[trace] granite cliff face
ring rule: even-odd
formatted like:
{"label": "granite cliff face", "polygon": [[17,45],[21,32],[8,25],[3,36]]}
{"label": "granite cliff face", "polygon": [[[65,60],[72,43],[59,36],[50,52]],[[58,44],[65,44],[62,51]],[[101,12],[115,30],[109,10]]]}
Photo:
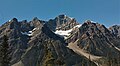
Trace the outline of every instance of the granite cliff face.
{"label": "granite cliff face", "polygon": [[[81,65],[86,66],[90,65],[93,66],[100,66],[98,65],[106,66],[110,66],[106,64],[109,64],[108,60],[109,58],[116,59],[118,62],[119,60],[120,52],[120,48],[119,27],[115,26],[113,26],[109,29],[105,27],[105,26],[101,24],[95,23],[89,20],[85,21],[83,24],[79,24],[75,19],[76,18],[72,18],[65,15],[60,15],[55,18],[56,19],[51,19],[48,21],[39,20],[36,16],[32,21],[28,22],[26,21],[28,20],[19,21],[15,18],[7,22],[1,26],[0,27],[0,44],[2,43],[2,39],[4,35],[7,35],[9,40],[8,40],[10,47],[10,51],[11,51],[10,55],[12,59],[11,60],[11,65],[14,66],[50,66],[48,65],[55,66],[72,66],[74,65],[83,66]],[[116,62],[112,63],[117,66],[119,62],[114,63]]]}

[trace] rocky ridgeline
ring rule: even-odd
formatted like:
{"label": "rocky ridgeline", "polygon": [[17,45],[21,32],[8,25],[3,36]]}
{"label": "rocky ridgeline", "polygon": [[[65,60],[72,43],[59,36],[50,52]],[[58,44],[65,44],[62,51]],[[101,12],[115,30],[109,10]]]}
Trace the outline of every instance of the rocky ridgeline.
{"label": "rocky ridgeline", "polygon": [[[87,66],[90,64],[93,66],[95,66],[99,64],[103,64],[108,61],[106,59],[109,57],[113,58],[117,59],[120,55],[120,40],[119,36],[120,33],[119,26],[116,25],[109,28],[109,29],[104,26],[104,25],[97,23],[95,23],[89,20],[85,21],[83,24],[79,24],[75,19],[76,18],[72,18],[65,15],[60,15],[55,18],[56,19],[51,19],[48,21],[39,20],[36,16],[32,21],[28,22],[26,21],[28,20],[19,21],[15,18],[7,22],[1,26],[0,27],[0,43],[2,43],[2,39],[4,35],[7,35],[9,40],[8,41],[10,46],[11,54],[11,65],[14,66],[49,66],[47,65],[56,66],[71,66],[76,65],[83,66],[81,65]],[[101,57],[102,61],[106,61],[102,63],[100,59],[93,61],[85,55],[86,53],[90,55],[95,55],[91,57],[93,57],[96,56]],[[77,49],[78,52],[75,52],[75,49],[66,47],[70,45],[71,43],[71,46],[75,46],[79,49]],[[84,52],[82,51],[81,50],[84,50]]]}

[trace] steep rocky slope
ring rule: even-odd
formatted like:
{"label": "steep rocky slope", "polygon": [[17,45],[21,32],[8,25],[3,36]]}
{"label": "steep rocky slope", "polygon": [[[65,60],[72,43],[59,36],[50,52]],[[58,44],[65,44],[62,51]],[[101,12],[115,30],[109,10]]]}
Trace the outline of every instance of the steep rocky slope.
{"label": "steep rocky slope", "polygon": [[76,33],[75,30],[66,41],[68,44],[68,48],[72,49],[74,51],[79,54],[81,54],[86,57],[89,58],[94,61],[94,60],[98,60],[106,57],[106,58],[110,57],[115,59],[116,57],[116,59],[119,57],[120,53],[120,48],[119,50],[120,46],[119,48],[120,44],[120,38],[111,33],[104,25],[96,23],[93,23],[89,20],[85,22],[85,24],[84,22],[80,28],[76,29]]}
{"label": "steep rocky slope", "polygon": [[95,64],[85,57],[77,54],[75,53],[71,50],[66,47],[67,43],[65,43],[64,39],[57,35],[52,31],[48,27],[46,23],[45,25],[45,21],[39,20],[38,18],[34,18],[32,21],[28,22],[25,20],[19,22],[16,18],[13,18],[12,20],[6,23],[0,27],[0,40],[1,38],[0,44],[2,41],[2,39],[3,35],[7,35],[9,40],[10,47],[11,53],[11,65],[14,66],[46,66],[50,65],[54,66],[63,65],[69,66],[76,65],[82,65],[82,64],[86,66],[90,63],[95,66],[96,66]]}
{"label": "steep rocky slope", "polygon": [[[120,40],[119,38],[114,36],[105,26],[100,24],[94,23],[88,21],[83,24],[82,25],[77,31],[72,34],[70,38],[67,39],[68,44],[69,43],[77,41],[77,45],[81,48],[88,51],[93,54],[98,55],[104,55],[106,56],[108,52],[112,52],[113,57],[114,55],[118,55],[114,53],[118,53],[120,52],[116,49],[115,48],[116,46],[119,47]],[[116,40],[113,40],[114,39]]]}
{"label": "steep rocky slope", "polygon": [[111,33],[120,38],[120,25],[113,25],[115,26],[112,26],[108,29],[112,32]]}
{"label": "steep rocky slope", "polygon": [[75,19],[76,18],[72,18],[67,16],[63,14],[64,15],[60,15],[55,18],[56,19],[51,19],[46,23],[49,28],[53,31],[60,30],[68,30],[79,24]]}
{"label": "steep rocky slope", "polygon": [[11,64],[13,66],[71,66],[75,65],[82,66],[87,66],[89,65],[94,66],[98,65],[97,66],[101,65],[102,66],[109,66],[110,63],[116,66],[118,65],[119,66],[120,50],[120,44],[119,31],[119,27],[117,26],[113,26],[109,29],[105,27],[105,26],[101,24],[95,23],[92,21],[88,20],[83,23],[84,24],[80,24],[73,18],[69,17],[65,15],[60,15],[55,18],[56,19],[51,19],[48,21],[39,20],[36,16],[32,21],[28,22],[26,21],[28,20],[19,21],[15,18],[7,22],[1,26],[0,27],[0,44],[2,43],[2,39],[4,35],[7,35],[9,40],[8,41],[10,46]]}
{"label": "steep rocky slope", "polygon": [[44,25],[43,26],[40,31],[43,31],[40,33],[35,37],[33,38],[35,39],[30,40],[29,44],[31,45],[26,51],[21,58],[20,62],[25,66],[44,66],[48,65],[46,66],[50,65],[55,66],[62,65],[62,66],[64,65],[71,66],[76,64],[81,65],[82,60],[84,60],[88,61],[88,60],[81,56],[79,56],[72,51],[66,48],[65,46],[65,42],[60,37],[56,35],[46,27],[48,26]]}

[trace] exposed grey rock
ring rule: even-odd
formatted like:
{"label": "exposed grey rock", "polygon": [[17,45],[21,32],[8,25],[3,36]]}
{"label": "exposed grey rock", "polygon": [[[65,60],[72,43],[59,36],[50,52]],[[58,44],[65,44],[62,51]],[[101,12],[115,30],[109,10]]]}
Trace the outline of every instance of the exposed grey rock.
{"label": "exposed grey rock", "polygon": [[[19,22],[16,18],[14,18],[10,21],[7,22],[1,26],[0,27],[0,43],[1,45],[3,35],[7,35],[9,40],[8,40],[10,47],[11,54],[10,54],[12,59],[11,60],[11,65],[14,66],[45,66],[48,64],[53,64],[53,66],[57,66],[59,65],[64,66],[62,65],[71,66],[75,65],[82,66],[83,63],[85,65],[83,66],[88,66],[89,62],[90,64],[91,62],[92,66],[96,66],[95,63],[95,62],[99,62],[99,60],[93,61],[92,62],[90,58],[86,58],[84,55],[73,52],[74,51],[66,47],[69,43],[73,43],[76,42],[78,47],[86,51],[87,53],[98,56],[101,56],[102,58],[103,59],[107,57],[110,52],[111,54],[109,57],[113,58],[112,57],[118,58],[120,51],[114,47],[120,48],[120,38],[116,36],[119,36],[119,31],[118,27],[115,27],[109,30],[103,25],[97,23],[93,23],[89,20],[88,19],[85,23],[84,22],[80,28],[76,28],[72,30],[68,39],[65,40],[61,37],[55,34],[54,31],[59,30],[67,30],[71,29],[77,25],[80,24],[73,18],[69,17],[65,15],[60,15],[54,19],[51,19],[48,21],[39,20],[36,16],[32,21],[28,22],[25,20]],[[115,30],[114,35],[111,31]],[[117,29],[117,33],[116,31]]]}
{"label": "exposed grey rock", "polygon": [[113,35],[114,35],[120,38],[120,25],[113,25],[115,26],[111,26],[109,29]]}
{"label": "exposed grey rock", "polygon": [[103,25],[97,23],[93,23],[89,21],[88,23],[88,21],[83,24],[82,25],[77,31],[78,32],[74,32],[69,39],[65,40],[69,43],[78,41],[77,42],[77,44],[79,47],[80,48],[85,50],[89,53],[99,56],[107,56],[108,53],[111,53],[111,56],[119,56],[120,51],[115,48],[116,46],[119,47],[120,45],[120,39],[116,37]]}
{"label": "exposed grey rock", "polygon": [[61,15],[57,16],[55,19],[51,19],[47,22],[47,26],[53,31],[60,30],[68,30],[79,24],[80,23],[76,22],[75,18],[72,18],[65,15]]}

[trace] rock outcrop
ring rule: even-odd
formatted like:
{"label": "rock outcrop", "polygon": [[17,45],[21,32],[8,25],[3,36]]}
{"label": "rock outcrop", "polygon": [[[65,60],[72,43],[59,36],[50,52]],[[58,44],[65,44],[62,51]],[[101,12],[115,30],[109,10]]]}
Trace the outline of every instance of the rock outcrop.
{"label": "rock outcrop", "polygon": [[7,35],[8,37],[8,42],[10,46],[10,48],[9,48],[11,52],[10,54],[11,58],[11,65],[14,66],[50,66],[48,65],[55,66],[72,66],[74,65],[83,66],[81,65],[85,66],[92,65],[90,66],[102,65],[107,64],[110,58],[117,60],[118,62],[111,61],[112,62],[114,62],[114,65],[117,66],[118,63],[119,61],[118,59],[120,55],[120,40],[119,35],[120,29],[119,31],[119,26],[113,26],[109,29],[104,26],[104,25],[97,23],[93,23],[92,21],[88,20],[82,24],[80,24],[73,18],[69,17],[65,15],[60,15],[55,18],[56,19],[51,19],[48,21],[39,20],[36,16],[32,21],[28,22],[26,21],[28,20],[19,21],[15,18],[7,22],[1,26],[0,27],[0,44],[1,44],[3,39],[2,39],[4,35]]}

